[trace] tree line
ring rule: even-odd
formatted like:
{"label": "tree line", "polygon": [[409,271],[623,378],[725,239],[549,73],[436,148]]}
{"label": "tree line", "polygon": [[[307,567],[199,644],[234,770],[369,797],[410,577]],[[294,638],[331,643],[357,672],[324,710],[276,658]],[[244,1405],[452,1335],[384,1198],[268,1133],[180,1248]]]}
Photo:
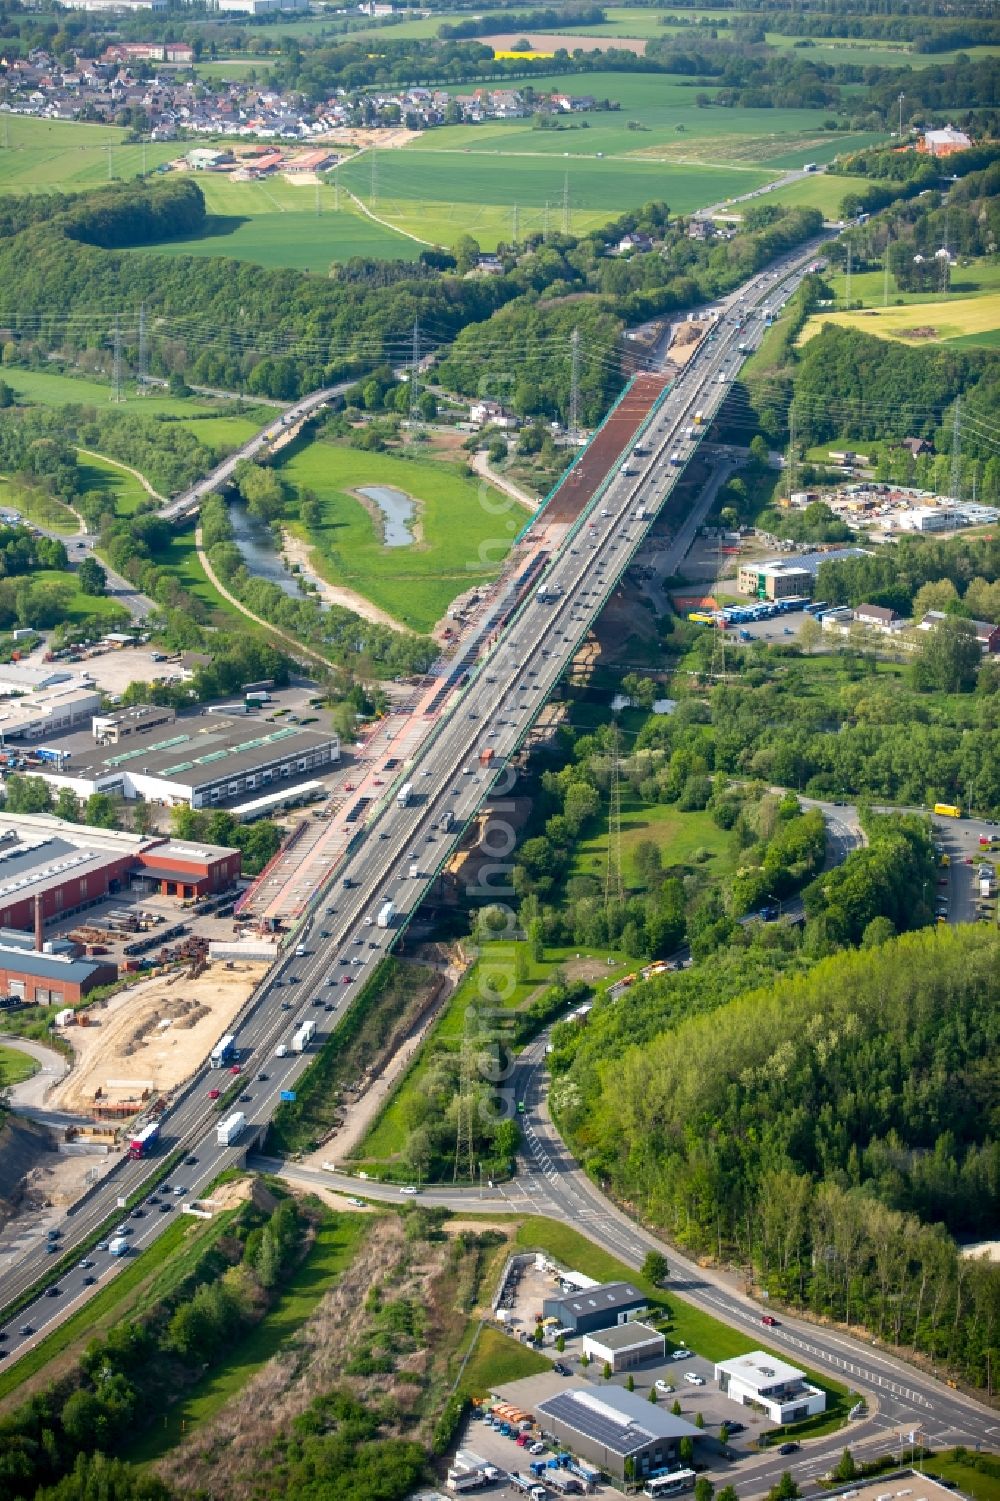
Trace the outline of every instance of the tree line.
{"label": "tree line", "polygon": [[598,1002],[585,1028],[563,1025],[554,1034],[552,1107],[591,1174],[606,1180],[694,1252],[753,1266],[758,1281],[773,1294],[931,1357],[975,1384],[985,1384],[987,1356],[995,1358],[1000,1327],[1000,1268],[960,1256],[949,1231],[980,1232],[992,1226],[1000,1151],[990,1104],[992,1059],[997,1043],[997,933],[966,929],[924,931],[825,959],[805,974],[789,975],[731,998],[724,971],[715,997],[704,992],[717,979],[714,968],[701,979],[701,1007],[693,1013],[681,1000],[698,978],[663,976],[628,994],[632,1017],[651,1006],[663,1023],[655,1035],[635,1038],[615,1013],[623,1002]]}

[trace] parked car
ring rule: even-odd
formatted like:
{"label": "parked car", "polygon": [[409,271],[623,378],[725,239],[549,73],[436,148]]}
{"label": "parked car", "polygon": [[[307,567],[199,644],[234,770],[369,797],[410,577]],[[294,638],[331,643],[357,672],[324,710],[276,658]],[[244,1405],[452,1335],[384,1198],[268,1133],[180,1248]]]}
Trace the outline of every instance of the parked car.
{"label": "parked car", "polygon": [[571,1374],[569,1368],[561,1362],[555,1362],[553,1366],[553,1372],[560,1376],[568,1376]]}
{"label": "parked car", "polygon": [[798,1451],[800,1447],[799,1442],[789,1441],[779,1446],[778,1451],[779,1455],[787,1455]]}
{"label": "parked car", "polygon": [[664,1379],[659,1377],[654,1383],[656,1391],[661,1394],[671,1394],[675,1392],[675,1387]]}
{"label": "parked car", "polygon": [[676,1361],[692,1358],[693,1352],[689,1349],[685,1347],[680,1347],[673,1350],[671,1358]]}
{"label": "parked car", "polygon": [[686,1383],[695,1386],[705,1386],[705,1378],[692,1371],[684,1373],[684,1379]]}

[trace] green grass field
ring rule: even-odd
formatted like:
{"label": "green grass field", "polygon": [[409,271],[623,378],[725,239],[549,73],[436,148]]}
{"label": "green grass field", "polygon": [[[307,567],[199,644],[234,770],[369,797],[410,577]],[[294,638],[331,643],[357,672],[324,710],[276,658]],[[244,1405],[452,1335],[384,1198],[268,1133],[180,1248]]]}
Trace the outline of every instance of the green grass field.
{"label": "green grass field", "polygon": [[[640,889],[643,884],[635,868],[634,853],[636,846],[643,841],[653,841],[660,848],[663,867],[683,866],[689,869],[706,868],[713,879],[724,879],[734,873],[735,863],[729,834],[717,826],[707,812],[680,812],[675,804],[651,805],[639,804],[623,795],[622,804],[622,835],[623,877],[627,887]],[[574,874],[595,876],[602,880],[607,858],[607,830],[579,843],[574,861]]]}
{"label": "green grass field", "polygon": [[778,189],[767,195],[766,202],[771,203],[792,204],[799,207],[818,208],[828,220],[838,218],[840,205],[846,194],[864,189],[868,184],[865,179],[851,176],[828,175],[823,173],[808,176]]}
{"label": "green grass field", "polygon": [[198,558],[193,530],[175,531],[167,548],[156,556],[156,562],[175,575],[182,587],[194,594],[206,607],[223,618],[213,623],[232,626],[235,621],[240,622],[245,629],[254,630],[253,625],[229,604],[209,580]]}
{"label": "green grass field", "polygon": [[149,498],[146,491],[134,476],[112,460],[89,453],[79,459],[79,467],[84,488],[89,491],[99,491],[107,496],[109,509],[119,516],[133,515],[140,505]]}
{"label": "green grass field", "polygon": [[[97,379],[48,371],[30,370],[12,366],[4,369],[3,380],[14,391],[17,403],[56,406],[75,404],[106,408],[111,402],[111,385]],[[162,395],[140,396],[126,387],[126,404],[146,414],[188,417],[195,415],[200,411],[211,412],[210,404]]]}
{"label": "green grass field", "polygon": [[[332,583],[351,587],[418,632],[429,629],[445,612],[455,596],[495,574],[515,532],[523,524],[523,515],[515,505],[512,520],[505,519],[512,506],[490,489],[481,495],[478,481],[469,478],[453,465],[360,451],[323,442],[293,449],[279,468],[283,479],[315,492],[322,505],[322,525],[310,535],[295,522],[292,528],[313,544],[313,565]],[[393,486],[417,500],[418,539],[406,547],[384,547],[380,529],[361,501],[349,493],[354,488],[381,484]]]}
{"label": "green grass field", "polygon": [[18,1050],[0,1044],[0,1089],[17,1084],[33,1076],[39,1070],[39,1065],[34,1058]]}
{"label": "green grass field", "polygon": [[963,1450],[944,1450],[921,1467],[929,1474],[941,1477],[957,1486],[963,1495],[971,1497],[976,1501],[1000,1501],[1000,1479],[985,1469],[979,1468],[975,1461],[997,1462],[996,1454],[978,1454]]}
{"label": "green grass field", "polygon": [[[480,977],[491,963],[503,965],[505,974],[512,961],[513,944],[500,943],[487,946],[485,959],[469,971],[454,992],[383,1111],[354,1154],[361,1161],[388,1161],[403,1151],[408,1133],[408,1103],[422,1091],[422,1081],[432,1053],[445,1047],[457,1049],[461,1043],[467,1007],[482,999]],[[511,1010],[519,1006],[543,983],[553,965],[528,963],[528,978],[517,983],[507,999],[498,1003]]]}
{"label": "green grass field", "polygon": [[[906,304],[948,303],[957,298],[977,297],[983,294],[1000,292],[1000,263],[984,259],[976,259],[967,264],[952,268],[949,291],[945,293],[905,292],[899,289],[893,276],[889,276],[888,289],[889,305]],[[851,301],[864,307],[880,308],[884,305],[885,279],[882,270],[852,274],[851,283]],[[838,305],[842,305],[846,297],[846,278],[844,272],[830,271],[825,278],[833,289]]]}
{"label": "green grass field", "polygon": [[73,624],[92,617],[100,617],[110,629],[120,620],[127,618],[126,610],[111,597],[86,595],[76,587],[76,574],[67,571],[42,569],[30,574],[33,581],[48,583],[71,583],[74,592],[69,596],[64,619]]}
{"label": "green grass field", "polygon": [[550,1370],[551,1362],[547,1357],[487,1324],[482,1328],[475,1349],[466,1366],[459,1389],[460,1393],[472,1399],[484,1397],[501,1385]]}
{"label": "green grass field", "polygon": [[[455,991],[380,1115],[354,1155],[360,1160],[386,1162],[401,1153],[406,1143],[409,1102],[421,1092],[423,1079],[433,1052],[460,1048],[467,1008],[483,999],[481,984],[492,965],[499,965],[503,977],[511,973],[515,944],[500,942],[485,947],[483,959],[467,973]],[[508,997],[496,1003],[510,1010],[519,1008],[552,981],[555,971],[576,955],[576,950],[549,949],[541,961],[531,960],[524,945],[520,945],[525,961],[524,978],[517,981]],[[619,959],[602,974],[600,989],[610,985],[624,973],[629,966]]]}
{"label": "green grass field", "polygon": [[159,1458],[195,1427],[213,1417],[227,1401],[234,1397],[263,1365],[287,1345],[341,1272],[351,1263],[371,1222],[367,1216],[344,1214],[330,1217],[320,1226],[315,1243],[302,1267],[290,1278],[265,1318],[243,1338],[235,1341],[222,1362],[165,1412],[162,1425],[154,1428],[123,1454],[132,1461],[147,1463]]}
{"label": "green grass field", "polygon": [[206,199],[208,218],[204,233],[143,247],[135,254],[224,256],[268,266],[283,266],[325,275],[331,262],[357,257],[414,260],[422,245],[369,219],[353,205],[349,197],[328,180],[320,186],[293,185],[281,178],[259,183],[242,183],[204,174],[197,179]]}
{"label": "green grass field", "polygon": [[132,180],[143,171],[144,161],[148,171],[176,156],[178,148],[169,144],[123,145],[126,131],[114,127],[37,119],[6,114],[0,126],[0,192],[78,191],[106,184],[111,179]]}

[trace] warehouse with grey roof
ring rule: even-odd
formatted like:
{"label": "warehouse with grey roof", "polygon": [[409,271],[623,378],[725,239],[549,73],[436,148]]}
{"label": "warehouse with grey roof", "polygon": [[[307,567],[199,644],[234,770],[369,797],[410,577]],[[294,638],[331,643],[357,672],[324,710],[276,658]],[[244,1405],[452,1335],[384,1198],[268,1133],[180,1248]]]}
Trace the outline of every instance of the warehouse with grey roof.
{"label": "warehouse with grey roof", "polygon": [[612,1386],[597,1390],[581,1388],[566,1389],[535,1405],[535,1412],[543,1433],[595,1464],[615,1479],[624,1480],[628,1461],[632,1478],[639,1480],[676,1463],[681,1439],[701,1440],[704,1432],[691,1423],[625,1389]]}
{"label": "warehouse with grey roof", "polygon": [[57,767],[40,766],[36,772],[56,787],[67,786],[84,799],[96,791],[170,806],[184,804],[196,809],[227,805],[321,773],[340,760],[340,738],[332,731],[268,722],[264,724],[239,716],[204,714],[165,724],[152,721],[148,732],[137,725],[123,746],[94,744],[94,737],[76,736],[52,745],[51,752],[58,757]]}

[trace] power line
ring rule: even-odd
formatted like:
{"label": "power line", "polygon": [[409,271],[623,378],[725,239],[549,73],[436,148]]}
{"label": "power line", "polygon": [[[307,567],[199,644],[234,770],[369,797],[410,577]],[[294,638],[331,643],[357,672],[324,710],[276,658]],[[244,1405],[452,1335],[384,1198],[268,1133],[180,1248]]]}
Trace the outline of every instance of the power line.
{"label": "power line", "polygon": [[624,902],[624,891],[622,869],[621,799],[618,725],[616,718],[612,724],[612,743],[608,825],[608,848],[605,883],[605,910],[609,920],[612,907],[622,908]]}
{"label": "power line", "polygon": [[417,405],[418,395],[418,380],[420,353],[420,343],[419,322],[415,319],[413,327],[413,333],[412,354],[410,372],[409,412],[411,421],[415,421],[419,414]]}
{"label": "power line", "polygon": [[120,324],[117,314],[115,318],[113,341],[113,357],[112,390],[111,401],[119,405],[124,399],[122,372],[122,348]]}

